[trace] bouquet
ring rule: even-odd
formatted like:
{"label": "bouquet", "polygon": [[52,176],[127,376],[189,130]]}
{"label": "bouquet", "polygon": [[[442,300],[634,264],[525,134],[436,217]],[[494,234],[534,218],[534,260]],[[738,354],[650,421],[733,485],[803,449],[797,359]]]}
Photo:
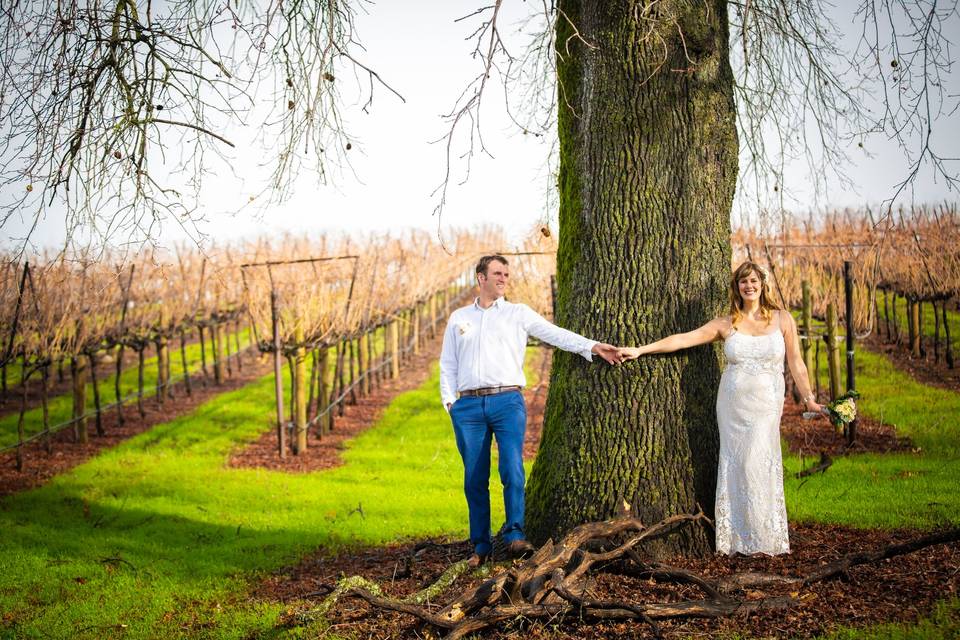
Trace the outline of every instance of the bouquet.
{"label": "bouquet", "polygon": [[[859,393],[855,390],[851,390],[840,396],[828,404],[824,406],[824,413],[830,420],[833,425],[839,429],[843,429],[857,418],[857,408],[855,400],[859,397]],[[811,412],[804,412],[803,418],[812,418],[818,414]]]}

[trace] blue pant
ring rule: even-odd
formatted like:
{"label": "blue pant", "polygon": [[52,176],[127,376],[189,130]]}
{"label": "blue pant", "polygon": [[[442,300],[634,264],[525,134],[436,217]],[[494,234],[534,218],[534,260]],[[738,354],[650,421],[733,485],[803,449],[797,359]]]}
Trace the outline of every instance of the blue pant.
{"label": "blue pant", "polygon": [[523,538],[525,502],[524,489],[525,479],[522,456],[526,422],[526,409],[522,393],[517,390],[494,395],[479,397],[462,397],[453,404],[450,410],[458,449],[464,464],[464,489],[469,511],[470,539],[478,554],[490,554],[491,548],[489,480],[491,436],[496,438],[499,454],[499,472],[503,490],[506,518],[501,534],[507,543]]}

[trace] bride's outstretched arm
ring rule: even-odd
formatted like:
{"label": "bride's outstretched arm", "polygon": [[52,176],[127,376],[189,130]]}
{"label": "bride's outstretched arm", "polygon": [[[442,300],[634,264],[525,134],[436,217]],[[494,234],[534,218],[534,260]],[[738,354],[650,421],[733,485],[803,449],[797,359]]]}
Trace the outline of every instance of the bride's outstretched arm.
{"label": "bride's outstretched arm", "polygon": [[636,347],[622,347],[619,352],[625,360],[632,360],[644,355],[662,353],[668,353],[712,342],[722,337],[724,318],[717,318],[690,332],[675,334],[652,343]]}

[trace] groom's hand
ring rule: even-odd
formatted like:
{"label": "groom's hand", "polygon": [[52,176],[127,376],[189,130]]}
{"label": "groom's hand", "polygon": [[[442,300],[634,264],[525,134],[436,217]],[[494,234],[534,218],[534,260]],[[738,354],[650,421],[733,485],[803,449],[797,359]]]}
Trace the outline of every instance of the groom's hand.
{"label": "groom's hand", "polygon": [[605,360],[608,364],[615,365],[620,364],[623,360],[623,359],[618,348],[612,345],[604,343],[597,343],[592,347],[591,351]]}

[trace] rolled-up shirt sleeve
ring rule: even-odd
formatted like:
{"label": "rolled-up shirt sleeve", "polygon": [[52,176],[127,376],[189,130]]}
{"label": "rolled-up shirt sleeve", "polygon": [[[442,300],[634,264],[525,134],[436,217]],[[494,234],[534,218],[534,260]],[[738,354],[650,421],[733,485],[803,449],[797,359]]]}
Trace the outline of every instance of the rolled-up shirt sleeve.
{"label": "rolled-up shirt sleeve", "polygon": [[592,361],[592,349],[598,342],[584,337],[578,334],[554,325],[527,306],[523,305],[523,318],[524,328],[528,334],[556,347],[566,351],[579,354],[589,361]]}
{"label": "rolled-up shirt sleeve", "polygon": [[458,364],[455,325],[452,321],[447,323],[444,334],[440,360],[440,393],[442,402],[445,409],[457,399],[458,385]]}

